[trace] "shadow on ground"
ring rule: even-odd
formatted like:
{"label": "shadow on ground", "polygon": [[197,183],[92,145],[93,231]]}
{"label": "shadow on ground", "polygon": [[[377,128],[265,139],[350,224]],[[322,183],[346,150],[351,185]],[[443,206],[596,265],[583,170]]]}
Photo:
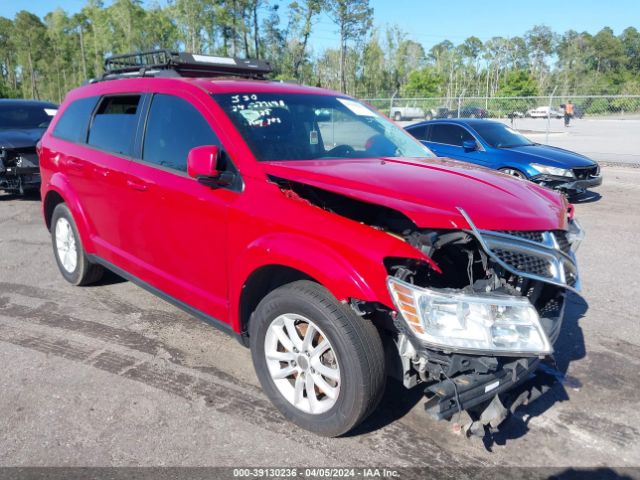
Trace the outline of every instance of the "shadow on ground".
{"label": "shadow on ground", "polygon": [[489,432],[484,438],[485,448],[490,451],[494,444],[505,445],[509,440],[513,440],[521,437],[529,431],[528,425],[532,418],[539,416],[552,407],[555,403],[570,400],[566,388],[578,389],[583,386],[578,379],[567,375],[568,368],[571,362],[584,358],[586,354],[584,336],[578,321],[584,317],[588,309],[588,304],[583,298],[576,294],[571,293],[567,295],[565,315],[560,335],[554,346],[555,353],[552,361],[543,361],[530,380],[510,394],[516,396],[520,390],[533,387],[544,393],[532,402],[515,409],[514,414],[508,416],[495,432]]}
{"label": "shadow on ground", "polygon": [[578,204],[582,204],[593,203],[601,200],[602,196],[600,193],[593,191],[587,191],[577,195],[571,196],[568,198],[571,203]]}

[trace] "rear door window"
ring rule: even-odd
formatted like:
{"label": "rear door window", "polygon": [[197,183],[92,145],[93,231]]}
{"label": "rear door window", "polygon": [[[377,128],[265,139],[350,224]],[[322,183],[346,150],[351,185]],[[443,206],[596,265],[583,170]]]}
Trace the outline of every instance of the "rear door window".
{"label": "rear door window", "polygon": [[468,140],[475,141],[474,137],[465,129],[457,125],[447,124],[435,124],[431,126],[430,142],[456,146],[462,146],[464,141]]}
{"label": "rear door window", "polygon": [[88,143],[97,148],[121,155],[131,156],[132,152],[140,102],[140,95],[125,95],[121,96],[111,96],[103,98],[93,118],[89,134]]}
{"label": "rear door window", "polygon": [[91,115],[98,101],[99,97],[89,97],[76,100],[70,104],[62,113],[54,128],[52,136],[77,143],[86,143],[88,126]]}
{"label": "rear door window", "polygon": [[190,150],[195,147],[206,145],[220,145],[219,140],[207,122],[196,108],[183,99],[171,95],[157,94],[153,96],[146,127],[142,157],[144,161],[182,172],[187,172],[187,157]]}

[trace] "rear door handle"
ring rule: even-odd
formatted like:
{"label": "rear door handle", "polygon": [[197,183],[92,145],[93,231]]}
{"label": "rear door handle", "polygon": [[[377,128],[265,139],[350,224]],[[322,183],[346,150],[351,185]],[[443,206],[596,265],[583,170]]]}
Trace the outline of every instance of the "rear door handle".
{"label": "rear door handle", "polygon": [[127,185],[135,190],[140,191],[145,191],[148,189],[148,185],[144,182],[135,180],[128,179],[127,181]]}

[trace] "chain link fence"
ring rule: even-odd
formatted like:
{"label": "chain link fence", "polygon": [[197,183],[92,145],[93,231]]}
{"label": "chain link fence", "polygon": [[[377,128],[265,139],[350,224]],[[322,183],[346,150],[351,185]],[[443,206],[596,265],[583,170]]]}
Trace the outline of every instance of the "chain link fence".
{"label": "chain link fence", "polygon": [[[374,96],[362,99],[397,121],[412,122],[423,120],[454,118],[484,118],[502,121],[519,130],[534,141],[569,149],[606,163],[640,164],[640,95],[593,95],[557,96],[551,95],[534,97],[446,97],[416,98]],[[564,121],[564,105],[568,100],[573,104],[574,114],[567,127]]]}

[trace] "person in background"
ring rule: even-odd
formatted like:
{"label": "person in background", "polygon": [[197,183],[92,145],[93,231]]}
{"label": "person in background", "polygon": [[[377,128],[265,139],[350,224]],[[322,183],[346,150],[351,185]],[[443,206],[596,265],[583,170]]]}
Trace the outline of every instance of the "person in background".
{"label": "person in background", "polygon": [[565,127],[569,126],[570,121],[574,114],[574,110],[573,105],[569,99],[566,104],[563,105],[564,111],[564,123]]}

